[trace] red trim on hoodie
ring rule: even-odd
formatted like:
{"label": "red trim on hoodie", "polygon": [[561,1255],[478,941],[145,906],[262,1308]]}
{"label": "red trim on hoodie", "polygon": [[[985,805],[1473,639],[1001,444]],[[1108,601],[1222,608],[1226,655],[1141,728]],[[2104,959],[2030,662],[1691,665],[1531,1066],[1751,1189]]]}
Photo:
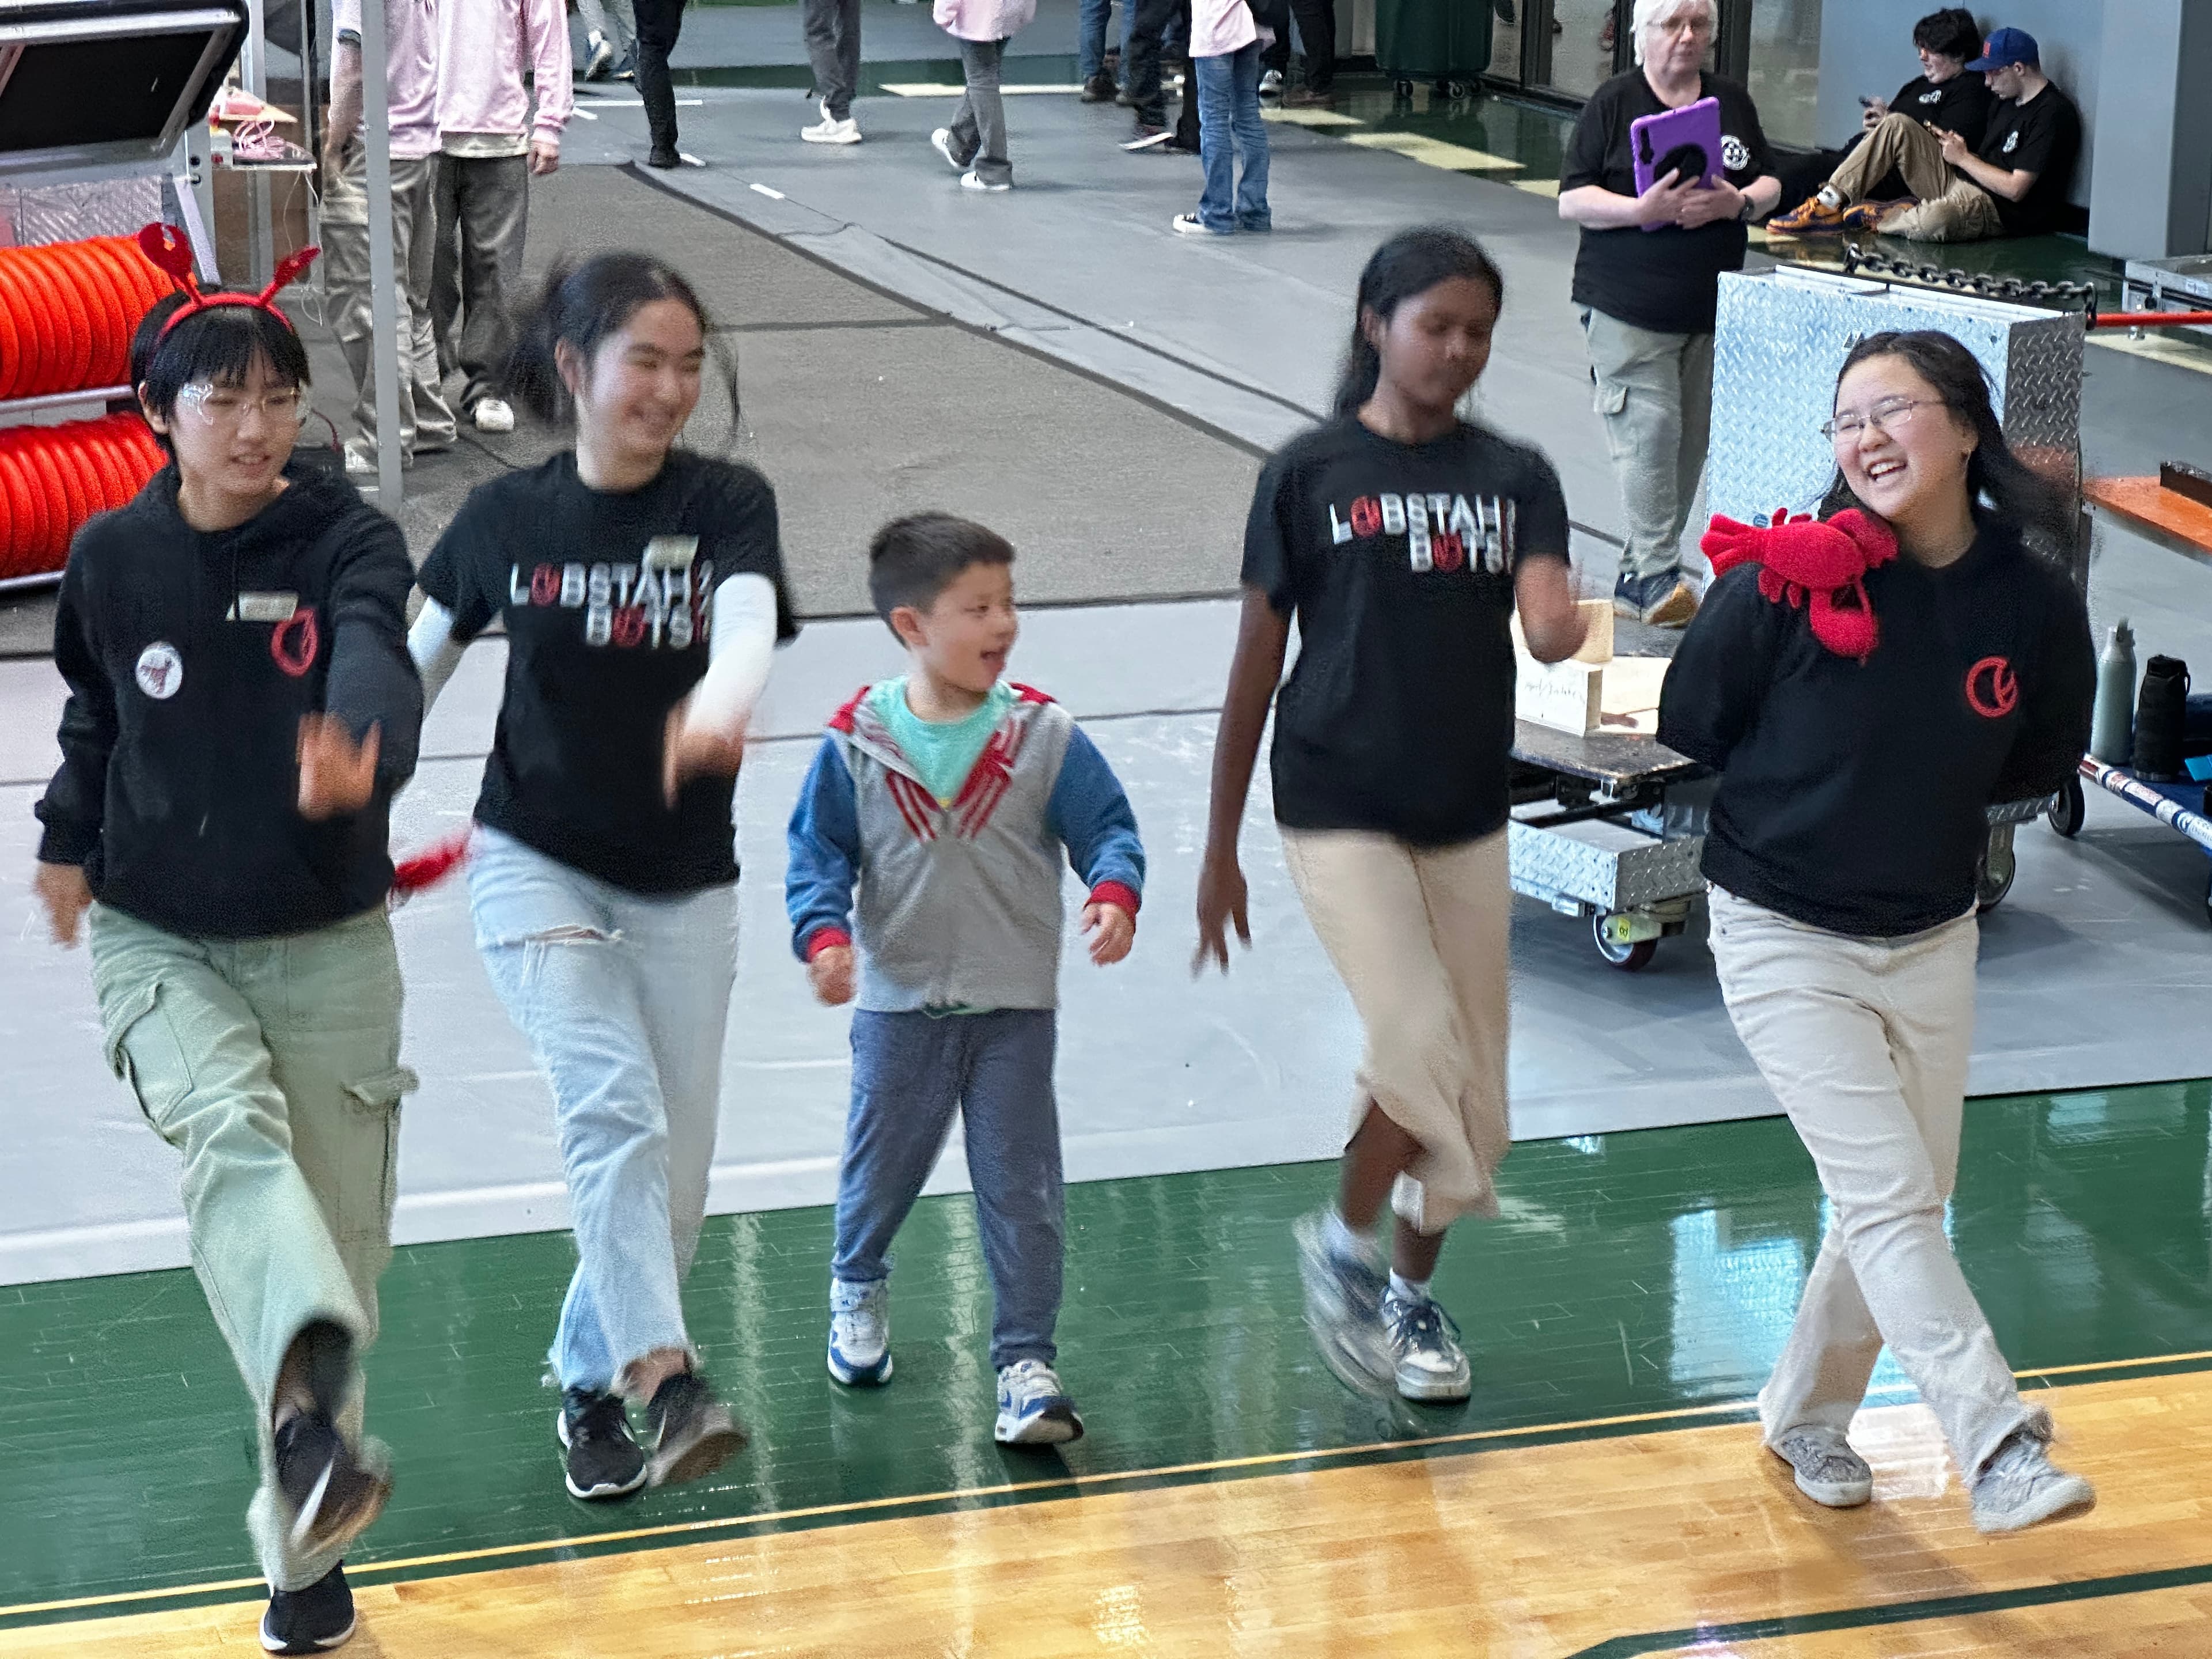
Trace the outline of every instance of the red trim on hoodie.
{"label": "red trim on hoodie", "polygon": [[1141,903],[1140,895],[1123,883],[1113,879],[1099,883],[1090,893],[1086,902],[1093,904],[1112,904],[1122,909],[1133,918],[1137,915]]}

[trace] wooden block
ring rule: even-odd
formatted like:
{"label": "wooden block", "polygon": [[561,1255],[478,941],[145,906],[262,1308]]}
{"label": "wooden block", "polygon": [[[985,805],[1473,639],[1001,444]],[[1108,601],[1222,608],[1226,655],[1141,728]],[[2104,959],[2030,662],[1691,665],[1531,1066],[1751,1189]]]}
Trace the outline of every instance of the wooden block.
{"label": "wooden block", "polygon": [[1606,671],[1600,665],[1571,660],[1547,665],[1525,653],[1519,655],[1516,694],[1516,714],[1522,720],[1582,737],[1599,729],[1601,719],[1601,693]]}

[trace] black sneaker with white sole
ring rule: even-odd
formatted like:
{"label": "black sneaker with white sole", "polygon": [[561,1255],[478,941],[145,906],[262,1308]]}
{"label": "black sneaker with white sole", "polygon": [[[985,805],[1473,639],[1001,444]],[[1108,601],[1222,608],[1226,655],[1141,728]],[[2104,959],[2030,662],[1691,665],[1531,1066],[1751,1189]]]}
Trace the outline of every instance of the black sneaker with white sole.
{"label": "black sneaker with white sole", "polygon": [[297,1591],[273,1590],[258,1631],[262,1647],[273,1655],[310,1655],[330,1651],[342,1645],[353,1635],[356,1626],[355,1605],[340,1564],[312,1585]]}
{"label": "black sneaker with white sole", "polygon": [[364,1466],[354,1449],[344,1442],[328,1413],[317,1410],[295,1414],[275,1431],[276,1488],[291,1516],[290,1537],[294,1548],[310,1554],[344,1547],[374,1522],[390,1493],[390,1480],[382,1472]]}
{"label": "black sneaker with white sole", "polygon": [[564,1452],[565,1486],[572,1497],[586,1501],[602,1501],[629,1495],[645,1487],[648,1479],[647,1455],[633,1437],[623,1403],[618,1395],[586,1389],[564,1389],[562,1407],[556,1419],[556,1436]]}
{"label": "black sneaker with white sole", "polygon": [[747,1444],[747,1434],[704,1380],[689,1370],[667,1377],[655,1391],[647,1409],[656,1440],[647,1464],[650,1483],[656,1486],[692,1481],[710,1474]]}

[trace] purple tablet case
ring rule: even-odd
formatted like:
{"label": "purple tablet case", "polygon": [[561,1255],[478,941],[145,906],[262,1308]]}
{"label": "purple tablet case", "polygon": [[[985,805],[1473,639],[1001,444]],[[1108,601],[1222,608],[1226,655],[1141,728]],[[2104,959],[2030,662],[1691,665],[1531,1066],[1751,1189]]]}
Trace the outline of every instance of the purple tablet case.
{"label": "purple tablet case", "polygon": [[[1668,171],[1677,171],[1683,179],[1698,175],[1709,188],[1723,176],[1719,100],[1708,96],[1682,108],[1640,118],[1631,124],[1630,137],[1635,186],[1639,197]],[[1662,227],[1646,226],[1648,231]]]}

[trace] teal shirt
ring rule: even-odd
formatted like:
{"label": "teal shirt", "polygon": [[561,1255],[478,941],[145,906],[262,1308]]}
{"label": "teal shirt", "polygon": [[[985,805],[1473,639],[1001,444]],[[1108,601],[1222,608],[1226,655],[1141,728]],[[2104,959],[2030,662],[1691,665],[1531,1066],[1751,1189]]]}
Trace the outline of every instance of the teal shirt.
{"label": "teal shirt", "polygon": [[1016,698],[1013,690],[1000,682],[973,713],[957,720],[942,723],[925,720],[913,712],[905,696],[906,678],[902,677],[874,686],[868,700],[927,790],[944,806],[957,799],[972,769]]}

